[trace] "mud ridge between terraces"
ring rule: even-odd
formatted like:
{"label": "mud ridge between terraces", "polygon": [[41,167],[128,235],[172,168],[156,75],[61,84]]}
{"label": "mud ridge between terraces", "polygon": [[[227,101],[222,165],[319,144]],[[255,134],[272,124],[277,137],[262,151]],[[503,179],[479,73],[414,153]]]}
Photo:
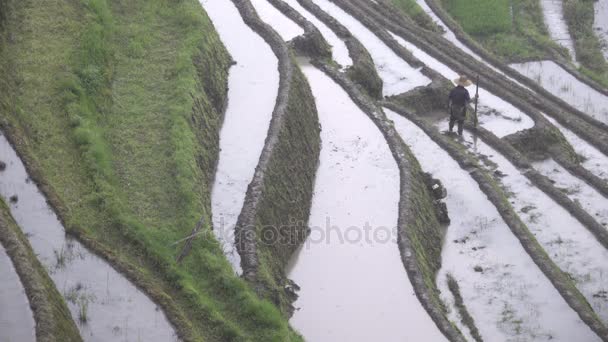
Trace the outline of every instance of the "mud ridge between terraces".
{"label": "mud ridge between terraces", "polygon": [[6,204],[0,198],[0,244],[4,247],[12,262],[23,285],[34,317],[36,338],[37,342],[82,342],[78,329],[62,296],[55,287],[32,250],[27,239],[21,232],[14,221]]}
{"label": "mud ridge between terraces", "polygon": [[313,58],[331,58],[331,48],[316,26],[315,26],[297,11],[288,4],[281,0],[268,0],[273,6],[294,22],[304,29],[304,35],[296,36],[291,42],[291,44],[298,53]]}
{"label": "mud ridge between terraces", "polygon": [[481,167],[477,159],[458,144],[451,139],[443,135],[431,124],[424,119],[410,112],[401,106],[392,102],[384,101],[383,105],[410,120],[423,130],[426,134],[457,161],[463,169],[467,170],[498,211],[532,259],[552,283],[566,301],[578,314],[581,319],[604,341],[608,341],[608,330],[603,324],[584,297],[569,278],[551,259],[535,238],[526,225],[517,214],[511,205],[504,191],[486,170]]}
{"label": "mud ridge between terraces", "polygon": [[[249,0],[233,0],[244,21],[269,44],[278,59],[280,79],[279,90],[268,133],[261,155],[252,180],[248,187],[242,210],[239,216],[235,230],[236,247],[240,255],[244,278],[252,284],[259,295],[269,299],[276,304],[286,316],[290,316],[292,312],[293,293],[286,293],[289,283],[283,271],[290,257],[305,240],[309,232],[306,225],[310,212],[315,175],[319,160],[320,148],[320,128],[314,100],[312,93],[301,71],[297,66],[287,45],[273,28],[261,20]],[[262,227],[274,227],[280,236],[288,235],[290,243],[261,243],[260,231]],[[263,253],[264,248],[270,253],[272,260],[260,260],[268,253]]]}
{"label": "mud ridge between terraces", "polygon": [[[380,4],[367,3],[363,1],[355,0],[349,2],[341,0],[331,0],[362,21],[364,17],[372,16],[377,22],[374,26],[382,25],[394,33],[411,42],[456,71],[467,74],[479,74],[484,76],[484,87],[495,94],[500,94],[501,97],[532,117],[536,121],[547,121],[542,115],[541,111],[555,118],[562,124],[590,142],[604,153],[608,155],[608,126],[586,115],[582,116],[571,110],[553,102],[546,98],[527,90],[484,64],[476,60],[453,45],[441,36],[407,23],[407,21],[399,19],[398,14],[387,7]],[[360,14],[362,10],[365,15]]]}
{"label": "mud ridge between terraces", "polygon": [[434,211],[431,198],[427,188],[423,185],[421,168],[414,156],[396,131],[391,121],[387,119],[381,108],[376,105],[375,101],[364,95],[355,83],[349,79],[346,75],[327,63],[319,61],[313,61],[314,65],[321,69],[345,90],[361,110],[367,114],[384,136],[400,171],[400,193],[398,227],[398,244],[404,266],[418,298],[430,316],[444,335],[452,341],[466,341],[461,333],[447,318],[444,310],[438,302],[436,288],[429,288],[429,284],[425,281],[419,258],[420,252],[414,245],[413,236],[416,225],[422,225],[429,235],[432,231],[440,232],[441,236],[435,243],[442,242],[444,233],[434,214],[424,223],[417,222],[423,212]]}
{"label": "mud ridge between terraces", "polygon": [[[329,27],[340,38],[345,42],[354,65],[342,73],[333,66],[333,61],[317,58],[310,61],[327,74],[344,89],[354,101],[372,120],[382,132],[400,169],[399,240],[399,248],[403,263],[417,295],[423,306],[443,333],[452,341],[465,341],[460,331],[446,318],[445,308],[441,303],[434,280],[440,260],[441,243],[444,233],[438,222],[428,191],[423,184],[421,170],[417,161],[391,124],[387,124],[387,120],[381,108],[374,104],[373,98],[377,98],[366,86],[367,84],[352,70],[368,70],[371,78],[380,82],[380,95],[382,84],[370,55],[363,45],[353,36],[348,29],[310,0],[297,0],[301,5]],[[427,250],[435,250],[437,255],[431,256],[431,265],[421,266],[421,260],[428,256],[420,250],[422,246],[415,247],[412,238],[416,234],[412,228],[418,224],[416,218],[424,212],[431,214],[424,217],[424,227],[415,227],[438,236],[421,243],[432,244]],[[413,199],[413,193],[418,193],[421,199]],[[432,284],[425,280],[425,269],[428,277]]]}
{"label": "mud ridge between terraces", "polygon": [[[581,166],[574,152],[571,148],[566,148],[561,151],[551,150],[549,152],[561,165],[574,174],[578,176],[603,194],[608,194],[608,182],[596,176]],[[352,9],[355,16],[361,17],[361,21],[381,39],[396,53],[402,58],[412,65],[419,65],[423,63],[416,58],[400,44],[394,40],[388,32],[359,11]],[[533,107],[525,106],[518,106],[535,121],[535,126],[547,130],[565,146],[570,146],[561,132],[538,111]],[[447,85],[451,85],[451,81],[447,80],[441,75],[427,67],[422,67],[422,73],[433,80],[433,87],[439,87]],[[508,101],[514,97],[510,97],[507,101],[517,106],[519,104]],[[564,153],[560,153],[564,150],[571,150]],[[395,29],[401,31],[405,31],[397,27]],[[368,8],[369,13],[374,11]],[[448,89],[444,89],[446,94]]]}
{"label": "mud ridge between terraces", "polygon": [[297,0],[301,6],[310,12],[333,31],[339,38],[343,40],[348,50],[353,63],[346,71],[351,79],[360,86],[372,97],[378,99],[382,98],[383,83],[378,74],[372,59],[369,53],[361,43],[353,36],[351,32],[338,21],[310,0]]}
{"label": "mud ridge between terraces", "polygon": [[474,134],[478,134],[487,144],[494,148],[520,169],[525,176],[536,186],[564,208],[588,229],[604,247],[608,249],[608,230],[579,205],[578,205],[565,194],[554,186],[549,178],[541,174],[532,167],[530,161],[522,154],[510,144],[499,138],[492,132],[482,127],[475,128],[471,123],[467,122],[464,126]]}

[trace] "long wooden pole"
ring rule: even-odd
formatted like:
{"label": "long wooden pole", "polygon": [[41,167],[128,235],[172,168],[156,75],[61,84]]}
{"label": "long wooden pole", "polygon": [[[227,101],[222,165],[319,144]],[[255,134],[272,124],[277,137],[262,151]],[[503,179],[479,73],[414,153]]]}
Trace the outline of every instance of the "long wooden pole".
{"label": "long wooden pole", "polygon": [[479,75],[477,75],[476,78],[476,88],[475,97],[474,116],[474,127],[477,127],[478,121],[478,101],[479,83]]}

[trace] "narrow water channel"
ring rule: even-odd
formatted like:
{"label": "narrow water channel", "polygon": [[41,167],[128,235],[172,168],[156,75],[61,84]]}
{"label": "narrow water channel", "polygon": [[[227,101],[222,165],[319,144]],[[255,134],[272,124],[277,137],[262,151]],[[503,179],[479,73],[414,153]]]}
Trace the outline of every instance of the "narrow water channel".
{"label": "narrow water channel", "polygon": [[553,61],[531,61],[533,62],[519,63],[512,64],[509,66],[537,83],[555,96],[562,99],[579,110],[604,123],[608,123],[608,97],[578,79]]}
{"label": "narrow water channel", "polygon": [[35,330],[35,324],[32,312],[24,288],[12,263],[4,248],[0,244],[0,271],[2,275],[0,277],[0,341],[7,342],[32,342],[36,341]]}
{"label": "narrow water channel", "polygon": [[336,5],[328,0],[314,0],[315,3],[326,12],[332,16],[348,29],[364,46],[370,54],[373,60],[379,75],[384,84],[383,92],[385,96],[396,95],[406,92],[416,87],[428,85],[431,81],[417,69],[410,66],[376,36],[361,23]]}
{"label": "narrow water channel", "polygon": [[396,240],[399,196],[399,170],[383,136],[369,118],[357,107],[343,90],[322,72],[310,66],[303,66],[303,70],[311,85],[318,109],[322,130],[322,147],[309,224],[312,232],[299,254],[295,258],[288,276],[301,286],[298,299],[295,304],[297,309],[290,323],[308,340],[316,342],[351,341],[442,341],[446,340],[417,299],[401,260]]}
{"label": "narrow water channel", "polygon": [[560,45],[566,48],[575,64],[577,59],[573,41],[564,17],[563,8],[563,0],[541,0],[540,2],[543,14],[545,25],[551,38]]}
{"label": "narrow water channel", "polygon": [[159,307],[104,260],[96,256],[75,240],[66,236],[63,227],[37,187],[29,178],[21,161],[3,134],[0,138],[0,155],[7,166],[6,170],[0,174],[0,194],[7,203],[11,202],[10,198],[16,195],[17,203],[13,200],[10,206],[10,210],[17,223],[29,240],[34,251],[42,264],[48,271],[57,288],[63,295],[85,341],[89,342],[116,341],[176,341],[174,330]]}
{"label": "narrow water channel", "polygon": [[285,16],[271,4],[265,0],[250,0],[259,16],[261,20],[267,23],[272,23],[273,27],[286,42],[289,41],[297,36],[304,34],[304,30],[298,25]]}
{"label": "narrow water channel", "polygon": [[471,176],[454,160],[413,123],[392,111],[385,109],[388,118],[394,121],[396,129],[412,150],[424,170],[440,180],[447,190],[445,201],[451,219],[442,252],[442,267],[437,278],[437,284],[445,303],[449,304],[451,320],[459,325],[461,331],[468,332],[467,328],[462,325],[447,284],[448,274],[458,282],[465,305],[474,319],[483,339],[487,341],[532,341],[543,340],[566,341],[596,341],[597,337],[569,306],[528,255],[496,209]]}
{"label": "narrow water channel", "polygon": [[[534,121],[528,116],[514,106],[491,93],[487,91],[481,86],[479,89],[479,111],[478,116],[480,125],[485,128],[491,131],[499,137],[502,137],[534,126]],[[449,80],[456,80],[459,76],[457,73],[447,66],[399,36],[392,34],[396,41],[410,51],[413,55],[424,63],[430,68],[436,71]],[[475,93],[475,85],[467,87],[472,97]],[[446,120],[448,117],[447,108],[445,112]],[[447,102],[447,93],[446,95],[446,104]]]}
{"label": "narrow water channel", "polygon": [[314,25],[316,26],[326,40],[332,47],[332,59],[345,68],[352,65],[352,60],[350,57],[346,44],[326,25],[314,15],[301,6],[297,0],[282,0],[287,3]]}
{"label": "narrow water channel", "polygon": [[563,271],[568,273],[578,288],[604,323],[608,323],[608,262],[608,252],[585,227],[546,194],[537,188],[510,162],[480,139],[476,139],[467,132],[463,142],[471,151],[481,156],[486,156],[492,163],[486,167],[492,171],[499,170],[503,176],[501,180],[510,195],[509,199],[518,214],[528,226],[538,241],[552,259]]}
{"label": "narrow water channel", "polygon": [[244,23],[238,11],[231,0],[212,0],[201,2],[219,34],[222,41],[237,64],[230,69],[229,78],[228,103],[222,128],[220,134],[220,154],[212,194],[212,203],[214,231],[235,271],[241,274],[240,257],[235,246],[234,229],[243,204],[248,185],[253,177],[265,140],[278,92],[279,81],[278,60],[266,42]]}

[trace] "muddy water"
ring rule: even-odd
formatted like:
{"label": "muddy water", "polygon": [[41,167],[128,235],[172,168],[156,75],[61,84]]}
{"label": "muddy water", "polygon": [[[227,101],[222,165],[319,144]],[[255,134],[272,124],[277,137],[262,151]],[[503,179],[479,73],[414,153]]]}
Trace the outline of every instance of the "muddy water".
{"label": "muddy water", "polygon": [[345,43],[328,27],[315,16],[300,5],[297,0],[283,0],[318,28],[319,30],[328,43],[332,46],[332,56],[335,61],[343,67],[347,67],[352,65],[352,60],[349,55],[349,53]]}
{"label": "muddy water", "polygon": [[0,244],[0,341],[13,342],[32,342],[36,341],[35,334],[35,323],[24,288],[12,263],[4,248]]}
{"label": "muddy water", "polygon": [[290,323],[309,341],[319,342],[348,341],[446,341],[415,295],[402,263],[396,241],[399,194],[399,171],[384,138],[376,127],[339,86],[317,69],[305,65],[303,69],[310,83],[317,102],[322,130],[322,147],[309,224],[313,231],[296,258],[288,276],[301,286],[300,297],[294,305],[298,308]]}
{"label": "muddy water", "polygon": [[606,59],[608,60],[608,0],[597,0],[594,5],[594,29],[599,37],[602,41],[604,45],[602,50]]}
{"label": "muddy water", "polygon": [[558,127],[572,147],[575,149],[576,153],[583,157],[582,166],[595,175],[607,181],[608,183],[608,157],[596,148],[588,143],[571,131],[560,125],[556,120],[545,115],[545,117],[557,127]]}
{"label": "muddy water", "polygon": [[544,21],[549,33],[550,37],[560,45],[564,47],[568,50],[574,62],[576,59],[576,54],[572,38],[565,20],[563,10],[563,0],[541,0],[540,2],[543,13]]}
{"label": "muddy water", "polygon": [[77,323],[84,341],[176,341],[174,332],[161,309],[123,276],[113,269],[107,262],[93,254],[76,241],[67,237],[61,224],[34,183],[30,181],[22,163],[4,136],[0,136],[0,156],[8,165],[6,171],[0,174],[0,194],[8,204],[11,196],[18,196],[18,203],[10,203],[10,210],[18,225],[28,237],[33,249],[40,261],[47,269],[57,288],[64,296],[74,319]]}
{"label": "muddy water", "polygon": [[[497,136],[502,137],[534,126],[534,122],[531,118],[509,103],[480,87],[479,90],[479,103],[478,112],[479,124],[483,127],[495,133]],[[393,37],[416,57],[429,67],[448,79],[453,80],[457,79],[459,75],[450,68],[445,65],[412,44],[398,36],[393,34]],[[472,97],[475,93],[475,84],[467,87]],[[446,118],[448,117],[446,108]]]}
{"label": "muddy water", "polygon": [[[285,16],[277,9],[265,0],[251,0],[251,1],[262,21],[268,23],[272,23],[273,27],[286,42],[298,36],[304,34],[304,30],[298,25]],[[210,0],[214,2],[219,0]]]}
{"label": "muddy water", "polygon": [[475,153],[486,156],[498,167],[489,164],[488,168],[492,171],[496,168],[505,175],[501,180],[511,195],[509,199],[520,216],[528,226],[539,242],[548,254],[563,271],[569,273],[578,288],[597,313],[604,323],[608,322],[608,270],[608,252],[583,225],[543,192],[531,184],[527,178],[523,175],[505,158],[479,139],[474,139],[469,133],[465,133],[464,143]]}
{"label": "muddy water", "polygon": [[555,182],[554,185],[565,193],[572,200],[578,204],[608,230],[608,199],[592,187],[585,182],[576,177],[571,174],[557,163],[551,159],[545,161],[534,163],[535,169]]}
{"label": "muddy water", "polygon": [[350,30],[350,31],[366,48],[373,60],[379,75],[383,81],[384,85],[383,92],[385,96],[395,95],[406,92],[418,86],[424,86],[432,82],[417,69],[413,68],[397,55],[374,34],[358,21],[340,8],[334,4],[327,0],[313,0],[316,4]]}
{"label": "muddy water", "polygon": [[468,331],[460,322],[451,293],[447,286],[447,275],[450,274],[458,281],[464,302],[474,319],[482,337],[488,341],[523,341],[542,340],[569,341],[577,340],[586,341],[598,340],[594,334],[568,305],[528,255],[496,209],[469,174],[419,128],[405,118],[385,109],[387,116],[395,122],[395,127],[412,150],[424,170],[440,180],[446,188],[448,195],[445,200],[451,219],[442,253],[442,267],[436,279],[443,298],[450,308],[450,320],[458,323],[461,331]]}
{"label": "muddy water", "polygon": [[201,2],[210,17],[223,42],[237,64],[230,69],[229,79],[228,104],[220,136],[220,152],[218,166],[212,193],[212,203],[214,231],[235,271],[241,274],[240,257],[234,245],[234,228],[241,210],[248,185],[252,178],[262,150],[277,96],[279,83],[278,60],[264,40],[250,29],[243,21],[237,9],[230,0],[215,0]]}
{"label": "muddy water", "polygon": [[554,95],[562,99],[581,111],[604,123],[608,123],[608,97],[584,83],[580,81],[567,71],[553,61],[535,61],[526,63],[512,64],[509,66],[534,81]]}

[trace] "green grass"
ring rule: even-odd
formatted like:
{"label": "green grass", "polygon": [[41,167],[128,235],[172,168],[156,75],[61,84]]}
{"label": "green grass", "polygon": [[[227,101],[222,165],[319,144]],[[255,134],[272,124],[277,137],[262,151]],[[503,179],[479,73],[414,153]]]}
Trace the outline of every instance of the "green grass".
{"label": "green grass", "polygon": [[401,11],[406,15],[410,17],[417,23],[422,27],[426,29],[438,32],[439,28],[433,21],[430,16],[426,14],[422,8],[418,4],[415,0],[392,0],[393,4]]}
{"label": "green grass", "polygon": [[600,41],[593,28],[594,16],[594,1],[586,0],[564,0],[564,15],[575,44],[575,48],[578,60],[581,64],[581,72],[608,88],[608,64],[601,51],[602,46]]}
{"label": "green grass", "polygon": [[202,215],[210,223],[210,196],[211,178],[218,152],[217,141],[226,88],[227,68],[230,59],[197,0],[51,0],[44,2],[11,0],[14,11],[8,25],[15,39],[2,53],[1,65],[12,76],[3,80],[1,118],[19,143],[19,149],[31,159],[58,200],[58,210],[68,229],[111,248],[112,254],[135,268],[153,291],[162,291],[171,297],[187,320],[183,325],[192,332],[191,340],[222,341],[234,340],[273,341],[300,340],[275,305],[259,299],[246,283],[234,275],[220,248],[206,226],[207,236],[196,240],[188,257],[180,265],[174,261],[180,247],[171,243],[188,235]]}
{"label": "green grass", "polygon": [[539,0],[440,0],[443,6],[458,23],[462,26],[463,30],[496,55],[503,58],[508,62],[546,58],[556,51],[565,56],[568,52],[559,46],[550,39],[542,19],[542,12]]}
{"label": "green grass", "polygon": [[489,35],[502,33],[511,31],[512,27],[512,22],[510,12],[510,0],[451,0],[449,1],[444,1],[446,8],[457,21],[460,22],[464,30],[471,35]]}

